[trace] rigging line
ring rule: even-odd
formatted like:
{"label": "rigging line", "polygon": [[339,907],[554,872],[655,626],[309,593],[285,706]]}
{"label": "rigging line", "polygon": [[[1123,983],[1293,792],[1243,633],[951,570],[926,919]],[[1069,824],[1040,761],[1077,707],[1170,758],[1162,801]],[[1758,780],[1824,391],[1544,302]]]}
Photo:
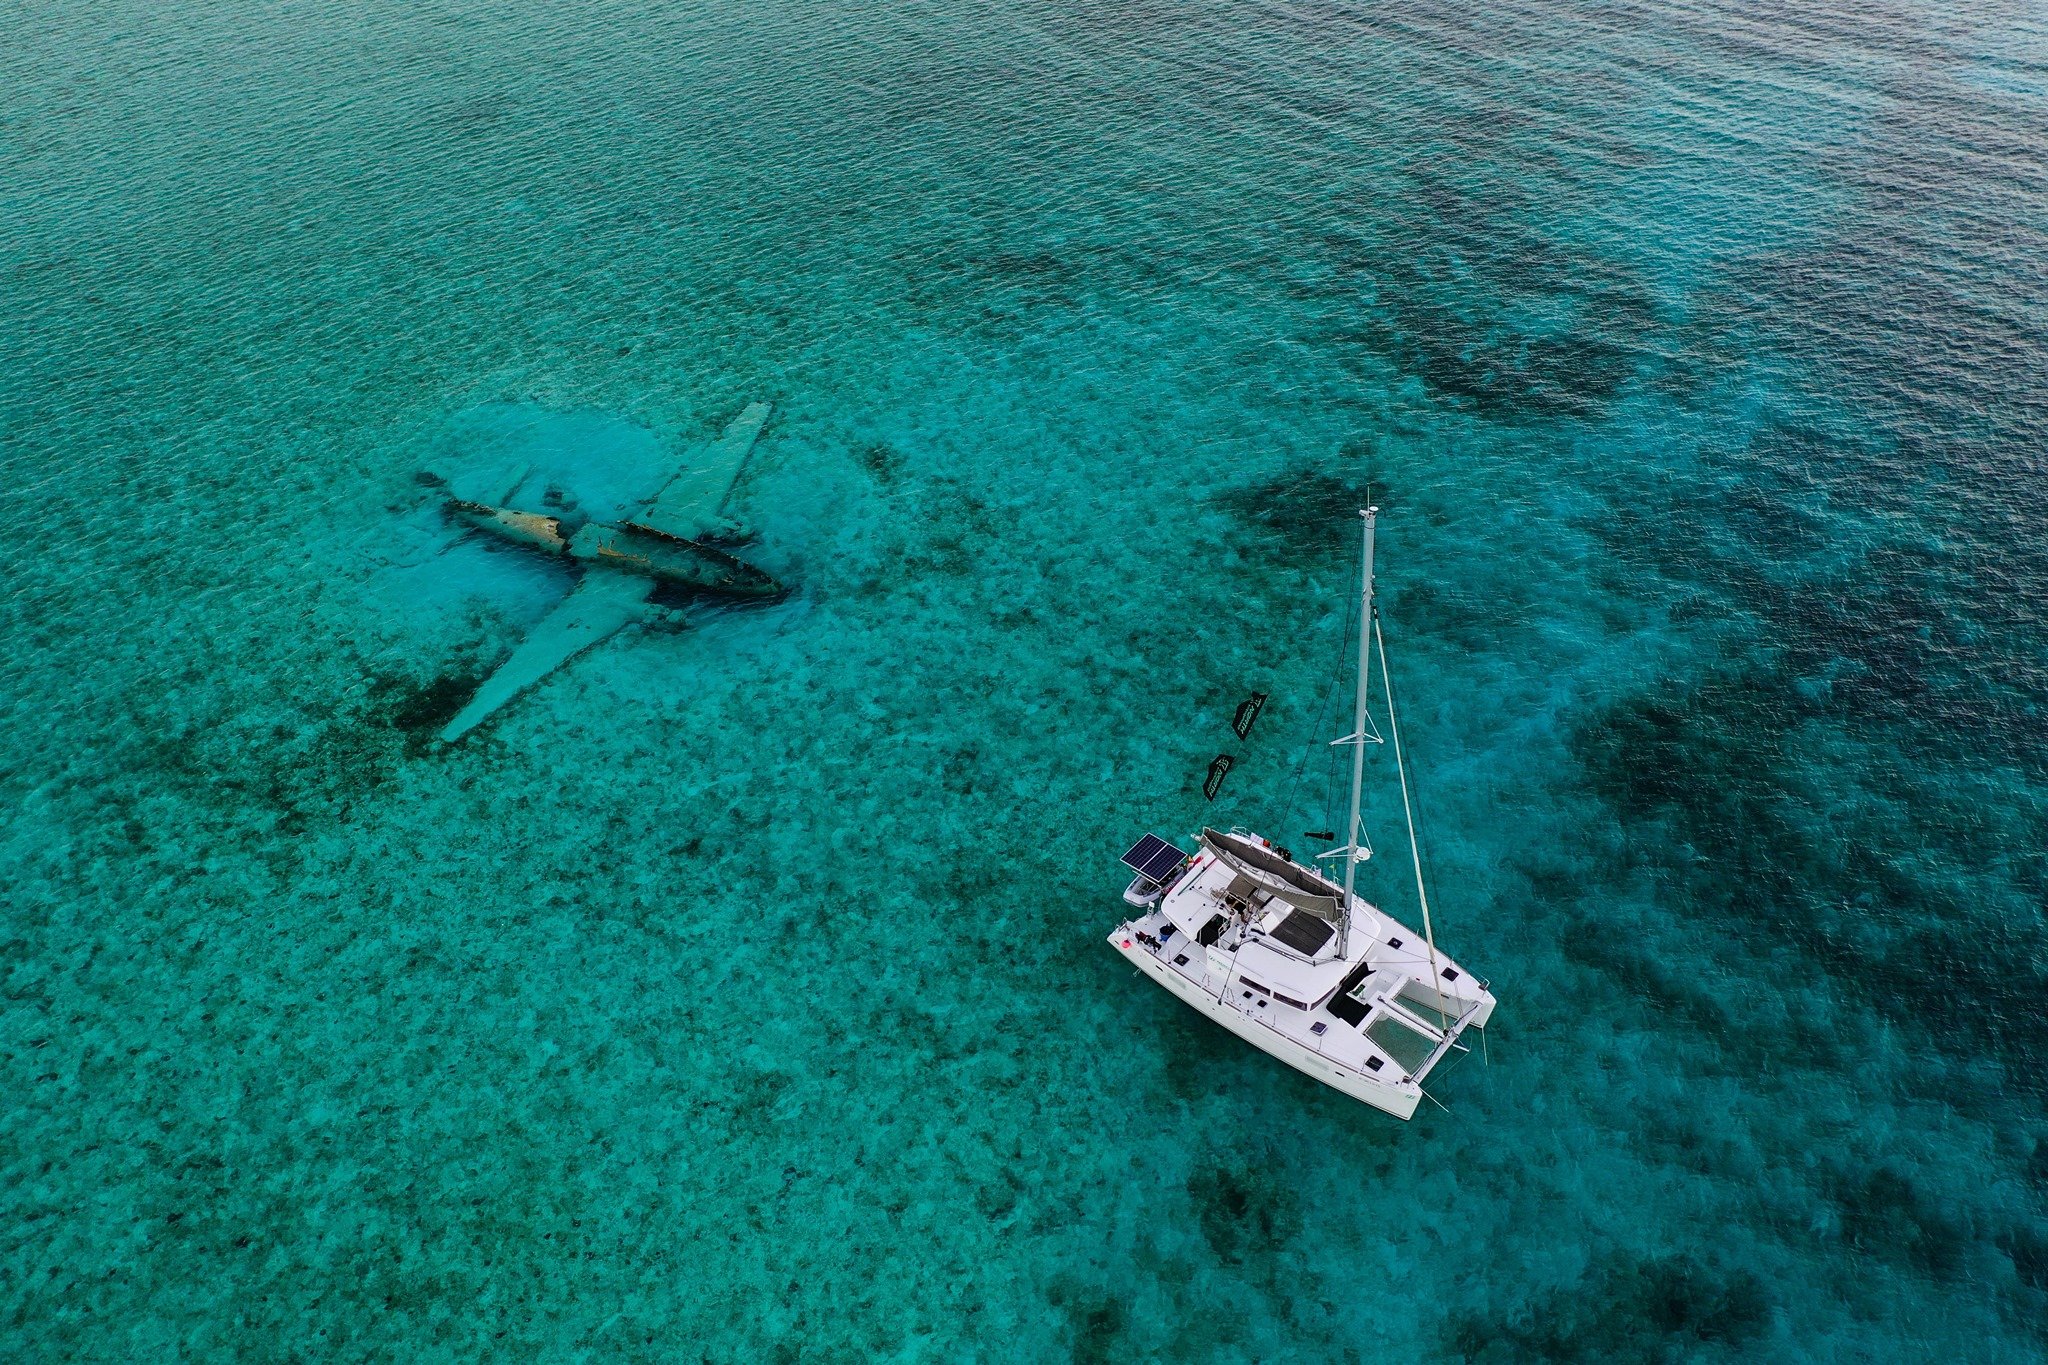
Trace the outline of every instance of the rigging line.
{"label": "rigging line", "polygon": [[[1432,879],[1435,875],[1433,856],[1422,849],[1423,836],[1421,831],[1426,828],[1435,828],[1434,819],[1430,814],[1429,797],[1421,790],[1420,773],[1409,781],[1415,816],[1415,833],[1414,856]],[[1474,978],[1482,988],[1486,988],[1486,982]]]}
{"label": "rigging line", "polygon": [[[1320,807],[1318,811],[1319,827],[1334,831],[1339,827],[1338,802],[1340,748],[1330,745],[1322,745],[1325,753]],[[1331,699],[1334,703],[1341,681],[1341,667],[1332,678]],[[1345,638],[1345,654],[1350,652],[1350,633],[1347,627]],[[1311,737],[1311,744],[1316,743],[1316,737]]]}
{"label": "rigging line", "polygon": [[1324,746],[1327,750],[1320,815],[1322,828],[1333,830],[1338,826],[1339,761],[1340,751],[1334,746]]}
{"label": "rigging line", "polygon": [[1431,916],[1425,888],[1420,853],[1393,696],[1378,613],[1375,608],[1371,627],[1379,655],[1389,714],[1389,730],[1394,750],[1406,817],[1413,864],[1434,986],[1440,1007],[1444,1001],[1438,957],[1434,943]]}
{"label": "rigging line", "polygon": [[[1337,696],[1342,679],[1343,666],[1340,662],[1326,685],[1323,702],[1311,729],[1301,745],[1295,769],[1290,778],[1286,806],[1286,814],[1293,815],[1300,784],[1309,755],[1316,746],[1316,739],[1321,733],[1331,705]],[[1354,610],[1347,595],[1344,635],[1345,654],[1352,638]],[[1326,813],[1329,802],[1326,794]]]}
{"label": "rigging line", "polygon": [[[1326,805],[1328,827],[1336,829],[1342,764],[1342,750],[1333,744],[1328,750]],[[1354,863],[1361,848],[1369,857],[1372,850],[1362,807],[1350,821],[1346,839]],[[1362,754],[1368,733],[1374,742],[1380,742],[1368,703],[1360,706],[1353,715],[1358,734],[1357,743]],[[1369,698],[1370,672],[1369,659],[1361,649],[1358,666],[1362,674],[1357,683],[1359,694]],[[1348,600],[1345,658],[1350,657],[1352,611]],[[1372,601],[1369,583],[1360,598],[1363,605]],[[1344,670],[1341,664],[1334,678],[1334,685],[1341,686]],[[1359,626],[1361,633],[1370,626],[1361,620]]]}
{"label": "rigging line", "polygon": [[1293,814],[1308,757],[1314,745],[1315,736],[1320,733],[1328,710],[1330,696],[1334,694],[1334,689],[1330,689],[1326,694],[1308,734],[1299,747],[1300,751],[1293,771],[1290,776],[1284,810],[1287,815]]}

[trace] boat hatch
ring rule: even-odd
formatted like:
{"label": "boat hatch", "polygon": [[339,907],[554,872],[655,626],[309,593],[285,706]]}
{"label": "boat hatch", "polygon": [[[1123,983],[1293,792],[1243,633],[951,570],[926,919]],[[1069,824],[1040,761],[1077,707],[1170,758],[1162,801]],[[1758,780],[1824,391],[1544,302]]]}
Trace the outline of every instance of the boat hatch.
{"label": "boat hatch", "polygon": [[1334,930],[1328,921],[1305,910],[1295,909],[1271,932],[1271,937],[1293,950],[1312,959],[1334,936]]}

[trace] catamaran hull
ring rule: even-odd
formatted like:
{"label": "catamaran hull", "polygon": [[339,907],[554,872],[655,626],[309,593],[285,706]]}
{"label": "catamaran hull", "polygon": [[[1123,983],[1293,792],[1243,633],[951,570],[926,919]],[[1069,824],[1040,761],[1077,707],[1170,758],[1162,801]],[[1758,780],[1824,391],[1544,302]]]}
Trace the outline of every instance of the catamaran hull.
{"label": "catamaran hull", "polygon": [[1419,1104],[1422,1088],[1414,1083],[1388,1083],[1335,1063],[1270,1027],[1226,1005],[1143,948],[1128,941],[1133,937],[1124,927],[1107,939],[1113,948],[1132,965],[1191,1008],[1278,1060],[1350,1097],[1404,1120],[1411,1119]]}

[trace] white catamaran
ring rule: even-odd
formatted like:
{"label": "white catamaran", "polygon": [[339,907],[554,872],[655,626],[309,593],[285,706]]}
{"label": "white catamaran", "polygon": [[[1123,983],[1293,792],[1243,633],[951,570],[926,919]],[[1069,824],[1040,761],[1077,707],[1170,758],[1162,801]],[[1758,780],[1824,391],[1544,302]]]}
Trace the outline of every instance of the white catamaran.
{"label": "white catamaran", "polygon": [[[1496,1002],[1486,983],[1437,950],[1374,596],[1373,557],[1377,508],[1363,510],[1363,558],[1357,682],[1352,733],[1333,742],[1351,747],[1350,811],[1345,843],[1317,857],[1343,860],[1342,886],[1255,833],[1204,828],[1194,855],[1149,833],[1123,857],[1136,874],[1123,899],[1142,913],[1120,925],[1108,940],[1130,962],[1188,1005],[1297,1070],[1399,1118],[1411,1118],[1423,1096],[1422,1083],[1470,1027],[1485,1027]],[[1357,867],[1370,856],[1361,821],[1365,746],[1391,739],[1407,822],[1422,928],[1419,935],[1353,894]],[[1367,702],[1374,649],[1386,697],[1387,737],[1380,736]]]}

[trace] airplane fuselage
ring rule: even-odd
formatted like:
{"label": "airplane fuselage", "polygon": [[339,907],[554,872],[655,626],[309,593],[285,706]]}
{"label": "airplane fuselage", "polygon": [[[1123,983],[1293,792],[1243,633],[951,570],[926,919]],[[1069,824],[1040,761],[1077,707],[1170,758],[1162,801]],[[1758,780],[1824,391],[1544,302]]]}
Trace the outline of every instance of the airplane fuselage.
{"label": "airplane fuselage", "polygon": [[451,516],[503,540],[583,562],[587,567],[609,569],[652,579],[680,588],[748,598],[779,596],[783,589],[771,576],[720,549],[629,522],[614,524],[590,522],[566,536],[559,518],[456,499],[448,503]]}

